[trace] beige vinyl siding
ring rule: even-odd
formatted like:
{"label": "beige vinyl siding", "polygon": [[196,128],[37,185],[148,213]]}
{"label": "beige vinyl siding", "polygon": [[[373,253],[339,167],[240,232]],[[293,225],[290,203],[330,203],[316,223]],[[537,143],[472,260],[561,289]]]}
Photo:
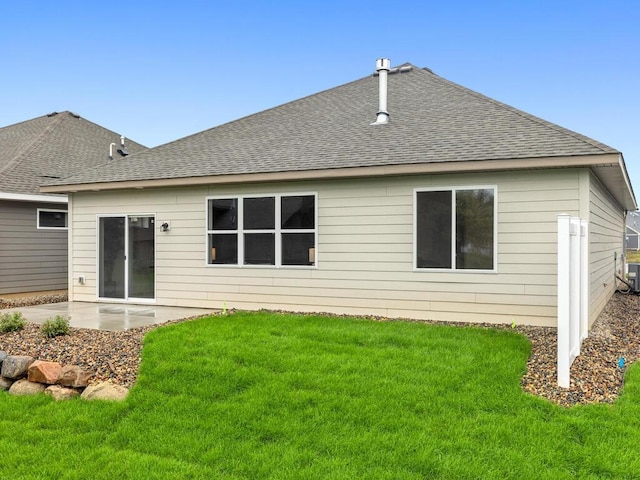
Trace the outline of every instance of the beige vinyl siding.
{"label": "beige vinyl siding", "polygon": [[589,319],[590,325],[595,321],[616,289],[616,275],[622,275],[623,267],[622,261],[625,227],[624,209],[613,199],[594,175],[589,174],[589,211],[590,245],[589,249],[590,277],[590,312]]}
{"label": "beige vinyl siding", "polygon": [[60,210],[65,208],[58,204],[45,204],[26,202],[0,201],[0,256],[0,294],[30,292],[63,289],[67,289],[67,230],[37,229],[37,208]]}
{"label": "beige vinyl siding", "polygon": [[[578,214],[579,209],[580,185],[578,171],[565,170],[398,177],[244,185],[73,193],[72,229],[74,238],[73,278],[86,275],[86,285],[74,285],[74,301],[96,301],[96,216],[107,214],[156,214],[156,297],[157,304],[252,309],[282,309],[295,311],[363,314],[438,320],[556,325],[556,217],[558,213]],[[318,194],[317,267],[288,268],[206,265],[206,196],[311,193]],[[497,189],[498,213],[498,273],[413,271],[413,196],[415,188],[469,186],[495,185]],[[163,234],[158,227],[164,221],[171,222],[171,230]]]}

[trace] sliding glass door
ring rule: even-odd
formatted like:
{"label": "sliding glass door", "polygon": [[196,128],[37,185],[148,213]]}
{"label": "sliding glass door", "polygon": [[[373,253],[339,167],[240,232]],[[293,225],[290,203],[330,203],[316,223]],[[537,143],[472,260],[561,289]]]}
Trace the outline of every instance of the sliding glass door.
{"label": "sliding glass door", "polygon": [[99,280],[98,297],[103,298],[130,300],[141,299],[150,300],[155,298],[155,220],[153,216],[146,215],[132,216],[121,215],[99,217],[98,265],[99,273]]}

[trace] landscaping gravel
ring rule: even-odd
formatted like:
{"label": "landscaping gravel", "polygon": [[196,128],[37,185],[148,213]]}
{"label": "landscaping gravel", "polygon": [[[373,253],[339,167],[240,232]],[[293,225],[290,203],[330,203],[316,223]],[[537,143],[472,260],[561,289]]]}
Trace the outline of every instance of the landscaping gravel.
{"label": "landscaping gravel", "polygon": [[67,294],[56,293],[56,294],[37,295],[33,296],[29,295],[16,297],[0,297],[0,309],[27,306],[46,304],[63,302],[67,301],[68,297]]}
{"label": "landscaping gravel", "polygon": [[[623,389],[625,369],[640,357],[640,296],[616,293],[592,327],[581,348],[581,354],[574,362],[571,368],[571,388],[564,389],[557,386],[557,373],[556,328],[517,326],[513,329],[527,336],[532,344],[532,352],[521,384],[525,391],[564,406],[593,403],[612,403]],[[117,332],[72,328],[70,335],[46,340],[40,332],[38,325],[29,323],[23,331],[0,334],[0,350],[13,355],[29,355],[40,360],[55,361],[67,365],[77,365],[95,373],[93,381],[109,380],[129,388],[136,382],[144,334],[159,325],[143,327]],[[67,299],[44,299],[38,297],[30,299],[21,299],[19,305],[64,301]],[[9,308],[17,305],[0,303],[0,308]],[[625,368],[620,368],[619,362],[624,357]]]}
{"label": "landscaping gravel", "polygon": [[[525,391],[541,396],[563,406],[570,406],[576,404],[611,403],[618,397],[623,387],[625,372],[629,365],[640,358],[640,296],[616,293],[609,302],[590,330],[588,338],[583,341],[580,354],[574,361],[571,367],[571,385],[569,389],[557,387],[557,341],[556,328],[516,327],[516,330],[526,335],[532,341],[532,353],[528,362],[527,371],[523,377],[522,384]],[[618,366],[622,357],[625,367]]]}
{"label": "landscaping gravel", "polygon": [[18,332],[0,333],[0,350],[12,355],[27,355],[39,360],[59,362],[63,365],[77,365],[89,372],[94,372],[95,376],[91,379],[91,383],[108,380],[126,387],[132,387],[137,378],[143,337],[152,327],[143,327],[122,331],[104,331],[91,329],[71,328],[71,334],[50,339],[45,338],[40,331],[40,326],[29,322],[24,329]]}

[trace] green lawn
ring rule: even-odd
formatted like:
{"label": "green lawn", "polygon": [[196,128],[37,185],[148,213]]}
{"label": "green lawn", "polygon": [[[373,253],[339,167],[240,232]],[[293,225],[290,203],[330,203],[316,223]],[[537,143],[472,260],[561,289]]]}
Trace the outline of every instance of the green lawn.
{"label": "green lawn", "polygon": [[626,253],[626,262],[629,263],[640,263],[640,251],[632,250],[627,250]]}
{"label": "green lawn", "polygon": [[431,479],[486,478],[505,479],[640,478],[640,370],[634,366],[628,373],[624,394],[615,405],[579,406],[567,410],[521,392],[519,384],[530,348],[527,340],[514,332],[411,323],[256,313],[238,313],[223,317],[210,317],[154,330],[146,337],[140,376],[127,401],[117,404],[75,400],[57,403],[44,396],[26,398],[0,393],[0,479],[127,479]]}

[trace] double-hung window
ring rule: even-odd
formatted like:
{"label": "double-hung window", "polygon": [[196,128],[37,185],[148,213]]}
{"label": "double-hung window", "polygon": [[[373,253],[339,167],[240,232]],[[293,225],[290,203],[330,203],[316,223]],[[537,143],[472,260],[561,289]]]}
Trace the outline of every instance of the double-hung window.
{"label": "double-hung window", "polygon": [[414,224],[415,230],[414,240],[415,268],[422,269],[496,271],[496,251],[497,207],[495,186],[464,188],[460,187],[452,188],[416,189],[414,198],[415,216]]}
{"label": "double-hung window", "polygon": [[236,197],[232,196],[207,198],[207,209],[208,264],[241,265],[299,266],[314,266],[317,239],[316,230],[316,194],[275,194],[273,195]]}

